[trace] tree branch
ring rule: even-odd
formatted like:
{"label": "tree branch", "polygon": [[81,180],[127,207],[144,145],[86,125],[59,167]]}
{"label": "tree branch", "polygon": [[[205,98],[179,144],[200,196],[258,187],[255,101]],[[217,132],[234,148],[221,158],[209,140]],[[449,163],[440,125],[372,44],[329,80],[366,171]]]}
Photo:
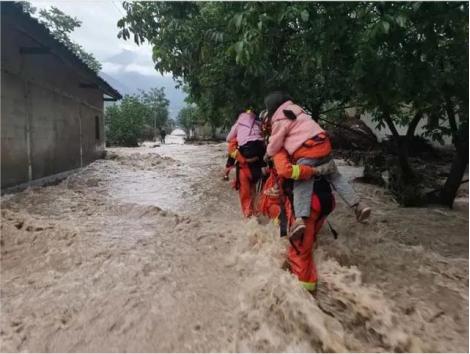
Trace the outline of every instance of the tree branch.
{"label": "tree branch", "polygon": [[458,130],[457,125],[455,119],[455,113],[454,108],[449,96],[446,95],[445,100],[446,104],[445,105],[446,112],[449,120],[449,123],[454,143],[457,141],[457,134]]}
{"label": "tree branch", "polygon": [[392,135],[397,141],[398,143],[399,135],[399,134],[397,130],[389,113],[388,112],[384,112],[382,116],[383,120],[385,121],[389,128],[392,134]]}
{"label": "tree branch", "polygon": [[418,111],[410,123],[407,130],[406,137],[408,141],[410,140],[414,137],[416,128],[417,128],[418,123],[419,123],[423,116],[423,112],[419,111]]}
{"label": "tree branch", "polygon": [[364,132],[359,130],[355,130],[345,125],[338,123],[333,122],[329,120],[322,118],[318,118],[318,120],[323,121],[327,123],[342,129],[346,129],[347,130],[363,136],[370,140],[371,142],[372,140],[375,145],[377,142],[377,140],[373,138]]}
{"label": "tree branch", "polygon": [[400,140],[400,136],[394,124],[389,112],[384,109],[382,117],[387,124],[392,134],[393,140],[395,144],[397,150],[399,162],[402,171],[406,180],[410,180],[414,178],[414,173],[408,161],[408,149],[407,144],[402,144]]}
{"label": "tree branch", "polygon": [[336,107],[320,112],[320,114],[324,114],[329,112],[344,109],[353,108],[357,108],[364,107],[361,105],[355,105],[351,106],[346,106]]}

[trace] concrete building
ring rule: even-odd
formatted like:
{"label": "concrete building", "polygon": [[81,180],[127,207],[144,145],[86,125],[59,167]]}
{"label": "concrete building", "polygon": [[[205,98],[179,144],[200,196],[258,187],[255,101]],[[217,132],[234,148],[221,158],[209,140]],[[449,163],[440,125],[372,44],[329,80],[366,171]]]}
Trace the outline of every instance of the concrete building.
{"label": "concrete building", "polygon": [[120,100],[121,95],[78,58],[75,54],[53,37],[45,26],[22,11],[21,6],[11,2],[1,2],[1,185],[2,189],[26,183],[49,176],[53,176],[82,167],[103,155],[105,147],[103,108],[105,100]]}

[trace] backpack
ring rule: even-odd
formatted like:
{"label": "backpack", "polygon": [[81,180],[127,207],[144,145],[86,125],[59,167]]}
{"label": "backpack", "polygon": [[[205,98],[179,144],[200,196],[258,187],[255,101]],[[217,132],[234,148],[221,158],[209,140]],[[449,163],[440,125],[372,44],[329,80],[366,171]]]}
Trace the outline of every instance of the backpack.
{"label": "backpack", "polygon": [[[288,227],[294,222],[295,218],[292,202],[292,180],[286,180],[281,182],[274,169],[270,173],[263,187],[258,203],[258,211],[269,218],[274,220],[278,220],[280,228],[280,237],[288,236]],[[320,216],[317,221],[316,230],[320,229],[327,217],[335,209],[335,199],[329,182],[323,176],[315,178],[313,185],[312,198],[311,205],[313,210],[320,214]],[[275,186],[279,186],[279,196],[272,196],[266,193]],[[332,233],[336,239],[337,236],[336,231],[329,224]]]}

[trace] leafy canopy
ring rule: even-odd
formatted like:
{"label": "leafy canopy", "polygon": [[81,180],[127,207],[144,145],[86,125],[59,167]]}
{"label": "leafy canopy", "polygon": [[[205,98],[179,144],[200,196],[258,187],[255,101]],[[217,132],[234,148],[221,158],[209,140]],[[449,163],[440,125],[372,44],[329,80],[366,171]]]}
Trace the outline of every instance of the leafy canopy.
{"label": "leafy canopy", "polygon": [[184,129],[187,135],[190,135],[190,131],[194,129],[198,124],[199,123],[197,106],[196,107],[192,105],[187,105],[180,110],[177,117],[177,121],[178,125]]}
{"label": "leafy canopy", "polygon": [[133,38],[138,44],[146,40],[153,46],[153,57],[156,69],[162,72],[171,72],[180,83],[186,85],[190,102],[196,103],[204,112],[205,120],[216,126],[226,125],[235,118],[236,112],[253,102],[261,109],[264,95],[272,89],[284,89],[316,116],[327,108],[349,106],[363,106],[375,115],[378,125],[409,125],[418,112],[439,117],[427,131],[435,138],[450,133],[447,114],[444,108],[447,95],[452,103],[458,107],[461,123],[468,120],[468,3],[374,2],[183,2],[125,2],[126,16],[117,23],[121,29],[119,36],[125,39]]}
{"label": "leafy canopy", "polygon": [[137,146],[139,141],[150,138],[155,138],[157,133],[155,129],[170,128],[173,126],[173,122],[168,119],[169,114],[168,110],[169,102],[165,95],[164,88],[153,88],[147,91],[142,91],[138,94],[124,96],[121,102],[107,107],[105,113],[105,120],[107,132],[107,142],[112,145],[127,146]]}

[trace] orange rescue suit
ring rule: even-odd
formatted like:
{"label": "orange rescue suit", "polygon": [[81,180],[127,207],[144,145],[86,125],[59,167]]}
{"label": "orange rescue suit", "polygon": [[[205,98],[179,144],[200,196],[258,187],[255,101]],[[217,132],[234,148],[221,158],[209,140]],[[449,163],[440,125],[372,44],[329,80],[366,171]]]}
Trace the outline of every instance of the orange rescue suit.
{"label": "orange rescue suit", "polygon": [[[254,211],[254,207],[255,187],[251,182],[251,173],[250,169],[246,160],[238,150],[238,145],[236,139],[231,139],[228,145],[228,152],[229,156],[233,157],[237,161],[239,170],[238,175],[238,179],[233,186],[234,188],[238,188],[240,201],[242,212],[245,217],[249,217],[253,215]],[[238,181],[238,185],[234,185],[237,183]]]}
{"label": "orange rescue suit", "polygon": [[[317,272],[313,257],[313,249],[316,236],[324,221],[324,217],[321,216],[321,207],[318,198],[312,194],[312,206],[310,216],[304,220],[306,227],[303,238],[293,241],[296,247],[290,245],[288,251],[288,259],[291,271],[298,279],[305,288],[310,291],[315,290],[317,281]],[[271,186],[277,183],[280,189],[282,185],[282,179],[311,179],[315,171],[312,167],[301,165],[296,165],[292,163],[286,150],[283,149],[273,157],[275,171],[269,178],[263,192],[268,190]],[[267,197],[264,192],[260,202],[261,213],[262,212],[271,218],[277,218],[280,213],[280,207],[281,199],[285,203],[289,225],[294,221],[292,209],[288,198],[282,198],[284,192],[281,189],[280,198]]]}

